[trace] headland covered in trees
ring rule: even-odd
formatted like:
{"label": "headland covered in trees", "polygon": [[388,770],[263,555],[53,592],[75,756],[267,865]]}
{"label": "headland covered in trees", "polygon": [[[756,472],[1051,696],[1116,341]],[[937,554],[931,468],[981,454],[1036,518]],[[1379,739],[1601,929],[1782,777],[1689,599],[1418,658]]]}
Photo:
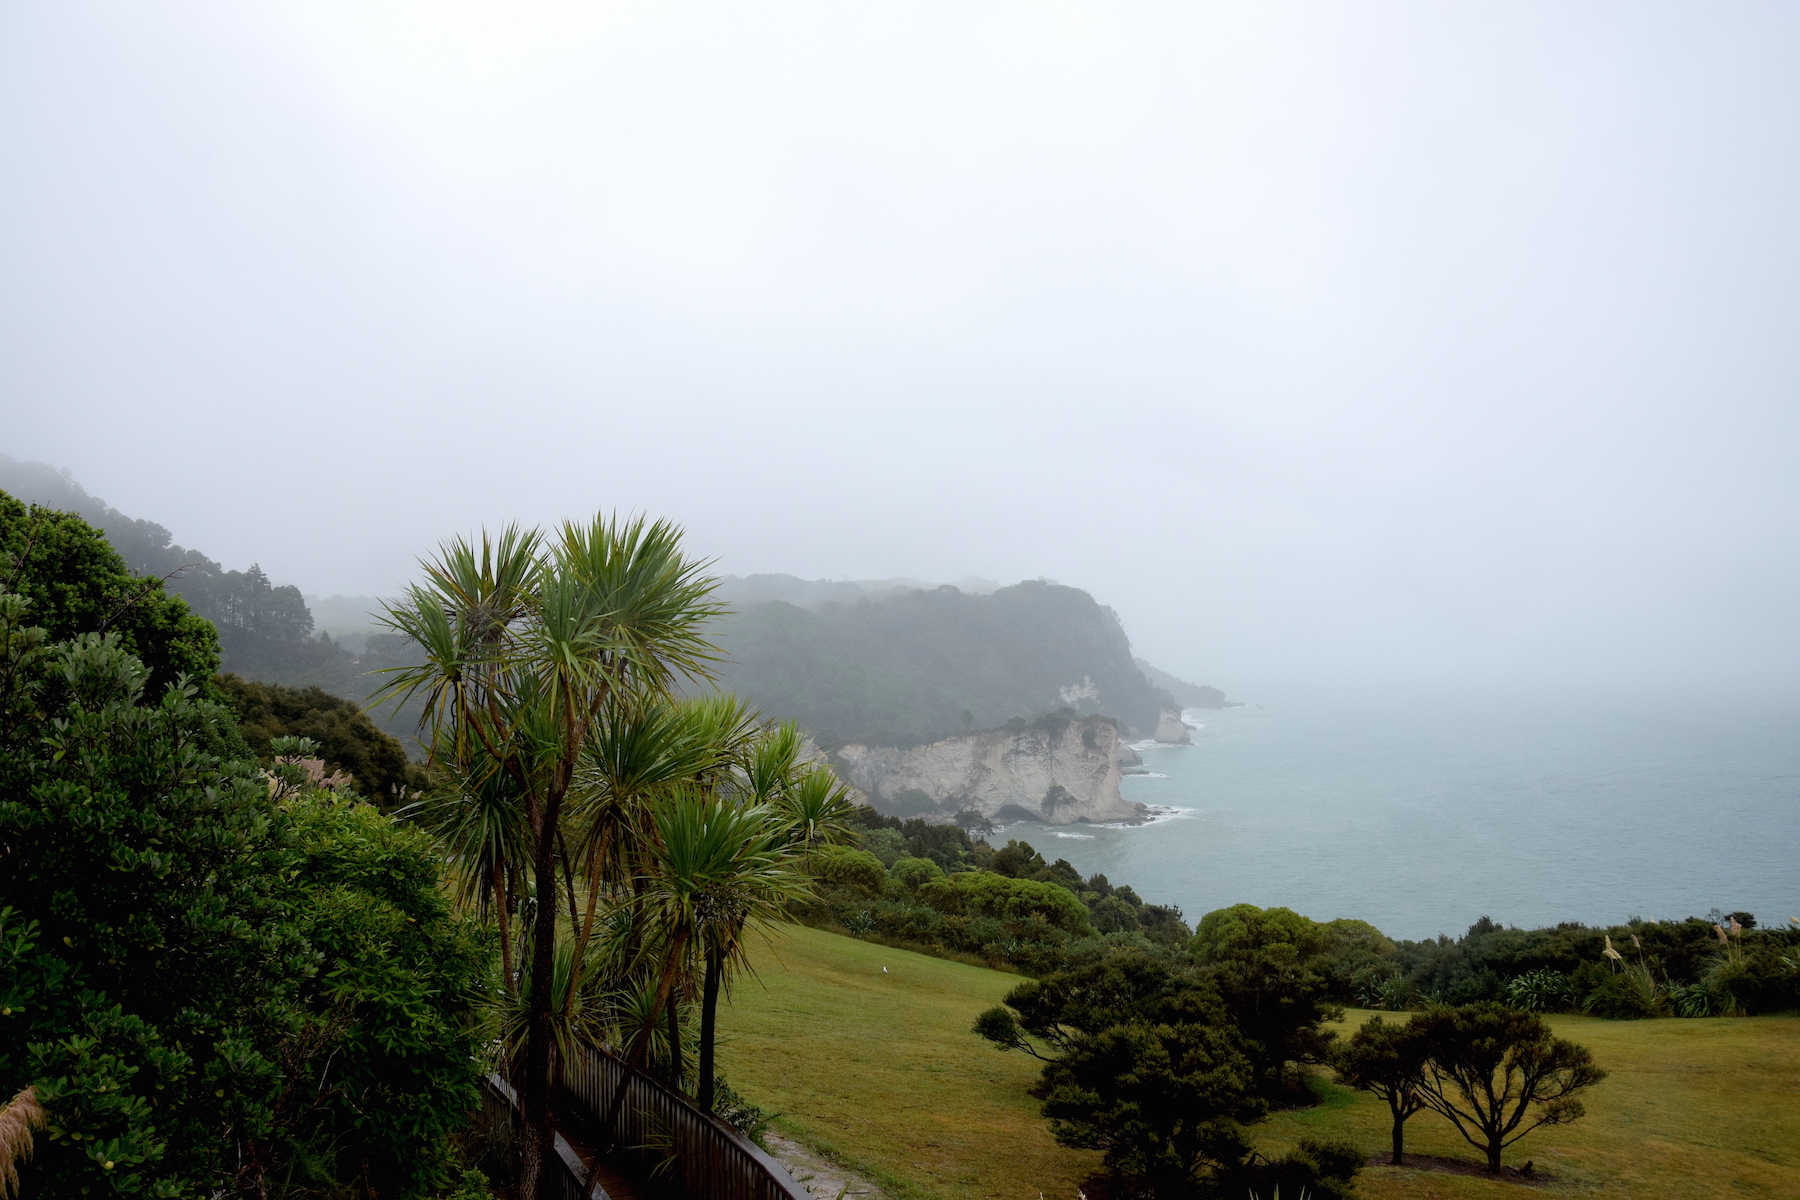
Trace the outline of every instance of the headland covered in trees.
{"label": "headland covered in trees", "polygon": [[[1034,1092],[1058,1142],[1104,1152],[1092,1193],[1177,1198],[1273,1194],[1350,1195],[1368,1148],[1317,1137],[1265,1154],[1254,1132],[1272,1111],[1315,1103],[1325,1071],[1391,1105],[1396,1158],[1409,1120],[1427,1109],[1457,1127],[1493,1174],[1518,1136],[1577,1120],[1607,1065],[1549,1029],[1541,1014],[1705,1018],[1790,1010],[1800,1003],[1800,934],[1738,913],[1599,929],[1510,930],[1485,919],[1458,941],[1394,942],[1371,925],[1240,904],[1190,918],[1015,840],[997,847],[964,823],[899,818],[860,804],[792,722],[769,723],[729,692],[692,693],[722,653],[711,637],[725,606],[667,524],[611,520],[448,543],[389,616],[419,650],[388,685],[423,713],[430,764],[401,764],[361,714],[307,704],[276,685],[217,676],[222,636],[79,517],[0,498],[0,1077],[18,1090],[0,1112],[0,1185],[37,1195],[486,1197],[546,1195],[556,1169],[560,1065],[572,1054],[607,1054],[760,1137],[771,1119],[717,1074],[718,1011],[747,964],[752,933],[792,923],[1021,975],[1001,1005],[968,1014],[975,1036],[1043,1063]],[[520,1124],[513,1138],[474,1118],[485,1071],[511,1079]],[[1349,1003],[1409,1014],[1341,1038],[1329,1026]],[[332,761],[298,720],[366,751],[356,763]],[[1076,697],[1040,719],[1083,728]],[[631,1145],[620,1158],[654,1168],[654,1145]]]}
{"label": "headland covered in trees", "polygon": [[[1118,773],[1135,765],[1131,740],[1186,741],[1180,708],[1225,706],[1223,692],[1185,682],[1134,658],[1118,615],[1078,589],[1039,580],[1007,586],[976,578],[941,586],[918,580],[808,581],[784,574],[721,577],[721,611],[709,620],[708,635],[725,650],[716,685],[744,697],[767,716],[795,721],[882,811],[943,821],[963,812],[984,820],[1034,818],[1057,822],[1139,820],[1143,811],[1118,795]],[[237,695],[264,715],[250,722],[258,730],[278,707],[294,730],[319,741],[327,762],[384,788],[401,785],[405,771],[390,763],[379,781],[369,774],[371,749],[342,725],[347,704],[367,709],[371,720],[417,755],[418,704],[367,706],[389,670],[417,665],[419,648],[377,620],[381,602],[369,596],[307,600],[297,585],[275,585],[257,564],[234,570],[177,543],[163,525],[123,514],[54,466],[0,457],[0,487],[29,503],[78,514],[101,531],[133,572],[158,579],[217,629],[224,674],[238,676]]]}

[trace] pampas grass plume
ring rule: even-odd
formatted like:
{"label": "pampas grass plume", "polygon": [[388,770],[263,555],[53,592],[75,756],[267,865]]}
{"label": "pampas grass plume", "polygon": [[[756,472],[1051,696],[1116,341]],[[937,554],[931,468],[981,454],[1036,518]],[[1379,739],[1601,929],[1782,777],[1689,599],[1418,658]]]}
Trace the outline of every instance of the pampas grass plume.
{"label": "pampas grass plume", "polygon": [[16,1195],[20,1185],[18,1166],[30,1159],[34,1146],[33,1131],[44,1128],[47,1116],[39,1102],[35,1088],[29,1086],[15,1095],[5,1107],[0,1109],[0,1200]]}

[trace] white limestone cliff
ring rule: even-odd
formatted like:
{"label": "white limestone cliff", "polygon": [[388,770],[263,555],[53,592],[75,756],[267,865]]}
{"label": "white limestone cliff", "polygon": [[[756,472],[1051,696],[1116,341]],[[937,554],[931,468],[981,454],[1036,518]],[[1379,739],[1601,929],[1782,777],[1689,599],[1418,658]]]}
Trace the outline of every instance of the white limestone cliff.
{"label": "white limestone cliff", "polygon": [[1155,742],[1186,745],[1192,742],[1192,729],[1182,721],[1180,710],[1165,708],[1161,712],[1153,738]]}
{"label": "white limestone cliff", "polygon": [[939,815],[971,810],[997,822],[1031,818],[1058,825],[1141,820],[1146,810],[1142,805],[1124,800],[1120,794],[1120,739],[1114,723],[1101,717],[1071,721],[1060,729],[986,730],[909,748],[854,744],[841,747],[834,756],[839,772],[874,799],[918,791],[936,803]]}

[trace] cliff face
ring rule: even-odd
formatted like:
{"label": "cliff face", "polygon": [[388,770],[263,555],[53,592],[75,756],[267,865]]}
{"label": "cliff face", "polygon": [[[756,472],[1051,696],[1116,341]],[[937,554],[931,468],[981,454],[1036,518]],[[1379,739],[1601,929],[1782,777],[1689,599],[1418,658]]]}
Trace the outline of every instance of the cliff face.
{"label": "cliff face", "polygon": [[1164,708],[1161,712],[1154,735],[1154,740],[1159,743],[1192,744],[1191,728],[1182,722],[1180,710]]}
{"label": "cliff face", "polygon": [[905,749],[858,744],[843,745],[834,756],[841,773],[878,801],[912,791],[930,798],[944,815],[970,809],[994,820],[1039,819],[1051,824],[1096,823],[1140,819],[1145,807],[1120,797],[1119,733],[1109,720],[1091,718],[1070,722],[1059,729],[986,730]]}

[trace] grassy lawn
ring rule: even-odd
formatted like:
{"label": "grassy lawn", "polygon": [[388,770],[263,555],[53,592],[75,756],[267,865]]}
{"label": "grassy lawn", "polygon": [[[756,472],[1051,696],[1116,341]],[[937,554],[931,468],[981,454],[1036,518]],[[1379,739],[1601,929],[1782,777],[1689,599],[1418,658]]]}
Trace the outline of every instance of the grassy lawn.
{"label": "grassy lawn", "polygon": [[[1588,1116],[1569,1127],[1537,1129],[1507,1153],[1508,1166],[1529,1161],[1557,1176],[1559,1191],[1687,1200],[1731,1196],[1800,1197],[1800,1019],[1785,1017],[1731,1019],[1621,1021],[1559,1015],[1550,1021],[1557,1034],[1588,1047],[1610,1076],[1584,1097]],[[1258,1138],[1275,1146],[1308,1135],[1349,1136],[1378,1154],[1387,1142],[1388,1119],[1384,1104],[1333,1085],[1320,1109],[1279,1114],[1258,1129]],[[1383,1169],[1366,1171],[1358,1188],[1369,1197],[1518,1197],[1524,1190],[1516,1185],[1439,1173]],[[1408,1151],[1480,1161],[1480,1156],[1442,1119],[1426,1112],[1408,1122]],[[1371,1013],[1350,1012],[1344,1026],[1352,1029]]]}
{"label": "grassy lawn", "polygon": [[1098,1167],[1098,1155],[1067,1150],[1055,1145],[1026,1090],[1039,1074],[1034,1059],[997,1052],[968,1031],[976,1015],[999,1001],[1021,978],[792,925],[776,945],[755,955],[760,978],[740,980],[729,1006],[721,1005],[720,1065],[733,1086],[753,1101],[782,1112],[785,1129],[882,1182],[895,1197],[1073,1197],[1079,1181]]}
{"label": "grassy lawn", "polygon": [[[968,1031],[975,1014],[999,1000],[1019,977],[917,955],[796,926],[757,958],[762,981],[744,980],[722,1015],[721,1065],[747,1097],[783,1112],[786,1129],[881,1180],[896,1197],[992,1197],[1073,1200],[1078,1182],[1097,1165],[1097,1156],[1056,1147],[1025,1090],[1038,1075],[1034,1060],[993,1050]],[[1538,1129],[1508,1154],[1509,1166],[1531,1160],[1558,1180],[1547,1189],[1426,1171],[1372,1168],[1359,1178],[1359,1191],[1371,1200],[1585,1194],[1681,1200],[1747,1196],[1800,1198],[1800,1017],[1622,1022],[1558,1016],[1557,1033],[1588,1046],[1611,1076],[1588,1094],[1586,1119],[1568,1128]],[[1326,1102],[1316,1109],[1277,1115],[1253,1131],[1259,1143],[1275,1152],[1303,1136],[1348,1136],[1378,1154],[1387,1144],[1387,1108],[1373,1098],[1328,1085]],[[1481,1157],[1442,1120],[1426,1112],[1409,1122],[1408,1150],[1478,1162]],[[1345,1023],[1352,1028],[1369,1014],[1352,1012]]]}

